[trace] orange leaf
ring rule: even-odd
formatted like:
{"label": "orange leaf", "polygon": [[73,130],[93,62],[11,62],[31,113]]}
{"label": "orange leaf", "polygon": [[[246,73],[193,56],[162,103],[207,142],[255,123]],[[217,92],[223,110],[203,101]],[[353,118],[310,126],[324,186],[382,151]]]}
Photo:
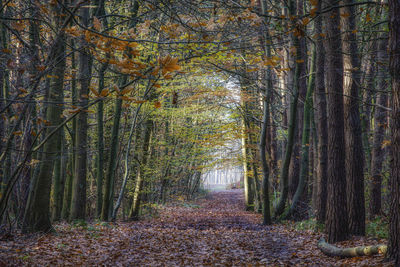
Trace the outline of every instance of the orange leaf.
{"label": "orange leaf", "polygon": [[158,101],[154,103],[154,107],[158,109],[159,108],[161,107],[161,103]]}
{"label": "orange leaf", "polygon": [[89,89],[95,96],[99,97],[99,94],[94,88],[90,86]]}
{"label": "orange leaf", "polygon": [[93,20],[93,26],[96,31],[100,31],[101,29],[101,24],[100,20],[96,17],[94,17]]}
{"label": "orange leaf", "polygon": [[103,89],[100,94],[101,97],[105,97],[108,96],[109,92],[109,89]]}

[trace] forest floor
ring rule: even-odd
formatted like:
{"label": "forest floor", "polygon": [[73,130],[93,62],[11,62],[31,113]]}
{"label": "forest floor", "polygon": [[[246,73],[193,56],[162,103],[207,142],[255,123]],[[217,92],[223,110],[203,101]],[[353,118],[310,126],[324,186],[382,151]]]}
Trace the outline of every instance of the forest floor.
{"label": "forest floor", "polygon": [[[316,246],[322,234],[309,230],[296,230],[292,224],[265,226],[260,225],[261,215],[244,211],[243,191],[235,189],[210,193],[207,197],[189,203],[179,202],[161,207],[157,215],[138,222],[120,222],[111,224],[95,223],[80,226],[63,223],[55,225],[56,233],[27,236],[17,234],[0,240],[0,266],[167,266],[392,266],[384,262],[383,256],[361,257],[346,259],[324,256]],[[353,240],[336,244],[340,246],[349,246],[375,244],[379,241],[363,238],[354,238]]]}

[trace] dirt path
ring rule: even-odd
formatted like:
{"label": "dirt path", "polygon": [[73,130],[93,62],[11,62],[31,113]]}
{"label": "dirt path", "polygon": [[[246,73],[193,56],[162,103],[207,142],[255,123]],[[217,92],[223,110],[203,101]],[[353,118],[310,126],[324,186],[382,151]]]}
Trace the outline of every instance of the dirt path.
{"label": "dirt path", "polygon": [[266,226],[260,225],[261,215],[243,211],[243,190],[231,190],[211,193],[207,198],[191,204],[180,203],[163,207],[158,217],[138,222],[106,225],[94,224],[79,227],[62,224],[56,226],[57,234],[35,236],[29,238],[16,236],[14,240],[0,241],[0,264],[8,265],[13,262],[19,265],[82,266],[383,266],[381,256],[351,259],[339,259],[326,257],[320,253],[316,247],[316,243],[320,236],[310,231],[295,231],[292,227],[282,225]]}

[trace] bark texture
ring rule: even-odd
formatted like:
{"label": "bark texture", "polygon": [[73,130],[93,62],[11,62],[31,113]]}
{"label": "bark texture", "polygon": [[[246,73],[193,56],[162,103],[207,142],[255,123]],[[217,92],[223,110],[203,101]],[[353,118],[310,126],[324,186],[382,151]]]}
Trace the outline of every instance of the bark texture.
{"label": "bark texture", "polygon": [[[327,195],[327,144],[328,140],[327,123],[327,115],[325,83],[324,77],[325,73],[325,51],[322,38],[319,38],[316,43],[316,60],[315,89],[315,95],[316,101],[315,105],[316,111],[315,115],[316,121],[318,145],[317,150],[318,157],[317,168],[317,181],[318,185],[317,192],[316,215],[318,222],[325,222]],[[315,24],[316,35],[321,37],[322,29],[322,17],[319,15],[316,19]],[[318,1],[317,10],[321,11],[321,1]]]}
{"label": "bark texture", "polygon": [[389,67],[392,78],[392,98],[391,131],[391,167],[390,190],[390,220],[388,257],[396,261],[395,262],[396,267],[400,265],[400,186],[400,74],[400,15],[400,0],[389,0],[389,47],[390,63]]}
{"label": "bark texture", "polygon": [[[326,77],[328,97],[327,102],[328,140],[328,159],[327,202],[326,229],[328,236],[328,241],[331,243],[344,240],[348,238],[348,219],[346,195],[345,158],[344,124],[343,121],[344,117],[343,110],[343,63],[341,49],[341,34],[338,25],[340,25],[340,16],[337,10],[333,10],[325,14],[326,34],[327,34],[325,47],[327,64],[326,65]],[[337,1],[329,1],[329,4],[335,5]]]}
{"label": "bark texture", "polygon": [[367,256],[371,256],[377,254],[386,254],[387,250],[387,245],[382,244],[378,245],[368,246],[361,246],[349,248],[339,248],[328,243],[322,238],[318,243],[318,248],[325,254],[329,256],[348,257]]}
{"label": "bark texture", "polygon": [[[77,153],[75,159],[75,165],[73,185],[71,209],[70,219],[85,219],[86,203],[86,187],[87,165],[87,150],[88,146],[87,137],[88,124],[87,117],[88,117],[87,112],[80,112],[77,119],[76,142],[75,152]],[[79,98],[79,106],[82,108],[88,104],[88,100],[87,96],[89,93],[89,89],[91,74],[91,69],[92,61],[87,42],[82,35],[81,41],[79,61],[79,79],[80,85]],[[87,26],[89,23],[89,5],[81,8],[81,12],[82,23]]]}
{"label": "bark texture", "polygon": [[358,235],[365,235],[365,215],[364,182],[364,156],[362,140],[362,133],[358,99],[359,95],[360,73],[360,65],[358,57],[358,51],[356,35],[354,31],[356,28],[354,6],[352,6],[354,0],[343,0],[343,4],[347,5],[341,9],[343,13],[349,14],[349,16],[342,16],[341,25],[344,32],[342,41],[343,45],[344,83],[344,108],[346,152],[346,162],[347,198],[349,225],[349,230],[351,234]]}
{"label": "bark texture", "polygon": [[[376,102],[379,106],[375,107],[374,120],[374,131],[372,148],[371,165],[371,200],[369,208],[370,217],[373,217],[381,213],[382,205],[381,201],[382,173],[382,166],[385,154],[385,149],[383,146],[383,142],[387,126],[386,121],[387,117],[387,113],[385,109],[380,107],[386,107],[387,103],[387,84],[385,78],[387,71],[387,67],[379,65],[377,67],[377,98]],[[386,38],[379,42],[377,57],[379,62],[387,62],[387,43]]]}

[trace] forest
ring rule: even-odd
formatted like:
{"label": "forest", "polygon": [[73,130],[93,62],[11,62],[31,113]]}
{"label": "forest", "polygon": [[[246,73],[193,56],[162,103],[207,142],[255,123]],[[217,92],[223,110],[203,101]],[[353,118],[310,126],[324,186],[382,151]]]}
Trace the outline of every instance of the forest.
{"label": "forest", "polygon": [[[400,0],[49,0],[0,0],[0,266],[265,266],[400,266]],[[226,188],[212,190],[215,183],[223,183]]]}

